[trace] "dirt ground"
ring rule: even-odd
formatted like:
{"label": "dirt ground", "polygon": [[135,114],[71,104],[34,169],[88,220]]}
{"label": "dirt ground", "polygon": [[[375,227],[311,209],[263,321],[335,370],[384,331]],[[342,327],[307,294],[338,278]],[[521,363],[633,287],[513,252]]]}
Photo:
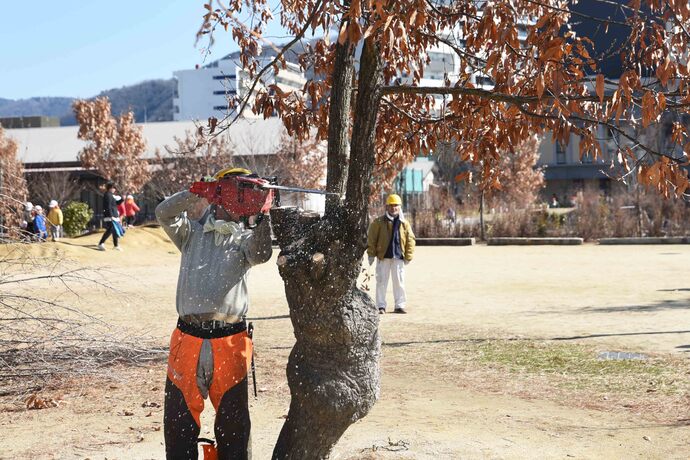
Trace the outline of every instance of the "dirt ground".
{"label": "dirt ground", "polygon": [[[571,395],[562,391],[540,391],[542,376],[511,375],[499,367],[463,364],[469,352],[462,341],[506,338],[565,344],[585,344],[601,351],[629,351],[669,357],[685,364],[690,356],[690,283],[687,274],[690,246],[652,246],[490,247],[479,245],[471,247],[419,247],[414,260],[406,270],[409,314],[381,316],[383,345],[381,398],[370,414],[347,431],[333,452],[333,459],[578,458],[688,458],[690,454],[690,411],[663,417],[604,396],[588,404],[581,402],[594,393]],[[6,397],[0,417],[0,458],[163,459],[162,407],[165,364],[161,362],[144,368],[113,368],[111,380],[79,379],[46,392],[63,400],[60,407],[42,410],[20,410]],[[60,254],[102,271],[117,288],[117,293],[84,287],[78,298],[64,297],[74,305],[125,329],[148,334],[164,345],[175,324],[174,296],[180,256],[158,228],[130,229],[122,243],[124,251],[96,252],[97,235],[31,246],[34,255]],[[251,317],[255,323],[259,396],[251,401],[254,459],[269,458],[290,401],[284,371],[293,337],[282,284],[275,263],[277,248],[271,261],[254,269],[250,275]],[[212,408],[202,415],[202,434],[211,435]]]}

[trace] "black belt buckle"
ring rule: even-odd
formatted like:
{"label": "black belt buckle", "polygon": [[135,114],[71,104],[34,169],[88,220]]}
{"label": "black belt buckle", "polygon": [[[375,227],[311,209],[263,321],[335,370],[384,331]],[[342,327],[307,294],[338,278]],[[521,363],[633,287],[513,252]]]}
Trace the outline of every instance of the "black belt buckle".
{"label": "black belt buckle", "polygon": [[219,338],[238,333],[246,330],[246,323],[243,321],[236,323],[229,323],[225,321],[215,320],[211,320],[188,323],[181,318],[178,318],[178,328],[183,332],[196,337],[208,339],[215,338]]}
{"label": "black belt buckle", "polygon": [[204,330],[211,330],[222,329],[226,327],[227,323],[223,321],[215,320],[209,320],[201,323],[201,328]]}

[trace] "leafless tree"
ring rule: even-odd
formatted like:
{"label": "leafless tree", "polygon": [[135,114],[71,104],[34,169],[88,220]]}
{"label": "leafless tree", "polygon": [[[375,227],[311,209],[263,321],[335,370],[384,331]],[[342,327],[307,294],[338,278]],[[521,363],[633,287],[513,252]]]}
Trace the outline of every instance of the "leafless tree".
{"label": "leafless tree", "polygon": [[224,137],[219,137],[208,139],[201,138],[195,133],[187,131],[184,138],[174,137],[175,144],[171,146],[166,146],[166,153],[156,151],[153,174],[147,186],[157,197],[162,198],[171,195],[190,186],[192,182],[196,181],[205,176],[213,175],[217,171],[230,165],[234,157],[234,145]]}
{"label": "leafless tree", "polygon": [[27,197],[27,191],[26,182],[22,173],[22,165],[17,156],[17,144],[13,139],[6,137],[5,132],[0,125],[0,234],[4,234],[10,236],[17,236],[19,233],[19,226],[21,222],[23,205]]}
{"label": "leafless tree", "polygon": [[80,188],[79,181],[71,176],[70,172],[54,171],[34,173],[26,174],[29,195],[34,202],[46,205],[52,200],[57,200],[61,207],[69,200],[72,199]]}
{"label": "leafless tree", "polygon": [[[90,288],[113,292],[102,270],[94,270],[77,265],[60,256],[34,257],[29,249],[29,245],[3,239],[0,243],[0,396],[10,396],[20,399],[43,388],[59,377],[70,378],[87,375],[109,375],[108,367],[116,363],[141,364],[165,357],[164,350],[145,337],[135,332],[127,332],[98,318],[83,312],[67,303],[68,293],[76,297],[78,286],[87,284]],[[34,396],[30,404],[39,404]]]}

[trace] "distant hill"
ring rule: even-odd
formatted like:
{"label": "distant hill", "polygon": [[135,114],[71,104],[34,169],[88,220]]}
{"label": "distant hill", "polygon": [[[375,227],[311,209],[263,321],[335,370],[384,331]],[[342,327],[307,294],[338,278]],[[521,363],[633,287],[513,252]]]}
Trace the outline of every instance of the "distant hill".
{"label": "distant hill", "polygon": [[0,117],[23,116],[51,116],[60,117],[71,110],[72,98],[62,97],[34,97],[34,98],[14,100],[0,98]]}
{"label": "distant hill", "polygon": [[[173,111],[172,100],[174,88],[174,79],[160,80],[149,80],[133,85],[103,91],[95,97],[108,96],[111,102],[113,114],[118,115],[128,110],[133,110],[137,122],[152,121],[171,121],[173,117]],[[0,98],[0,117],[25,116],[58,116],[63,126],[76,125],[76,121],[71,109],[71,105],[75,98],[57,97],[34,97],[34,98],[14,100]]]}

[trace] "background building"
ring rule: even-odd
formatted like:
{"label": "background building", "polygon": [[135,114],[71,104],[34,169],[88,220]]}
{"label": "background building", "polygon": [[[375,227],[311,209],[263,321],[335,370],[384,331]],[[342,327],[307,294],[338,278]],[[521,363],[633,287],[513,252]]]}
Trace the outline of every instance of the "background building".
{"label": "background building", "polygon": [[[246,71],[242,70],[237,54],[233,53],[207,65],[196,69],[177,71],[173,73],[176,84],[173,96],[173,119],[177,121],[199,119],[204,120],[210,117],[222,118],[233,110],[233,100],[244,97],[251,84],[251,80]],[[263,81],[265,86],[274,84],[285,91],[297,90],[301,89],[306,81],[298,65],[287,61],[285,69],[281,69],[277,76],[271,68],[264,76]],[[272,56],[265,56],[259,62],[260,67],[270,63]],[[248,107],[242,116],[252,117],[253,113]]]}
{"label": "background building", "polygon": [[[83,168],[77,156],[87,143],[77,138],[78,126],[8,129],[4,134],[18,143],[18,159],[24,163],[24,173],[29,180],[32,175],[51,173],[63,174],[79,182],[80,186],[72,198],[87,203],[95,211],[94,223],[98,225],[102,216],[101,194],[96,187],[105,181],[93,172]],[[276,117],[265,119],[240,118],[221,135],[226,136],[232,146],[233,158],[237,158],[237,163],[254,169],[254,165],[258,166],[270,164],[272,155],[279,149],[284,131],[282,121]],[[196,132],[197,126],[193,121],[181,121],[138,124],[142,129],[146,145],[146,150],[142,157],[149,160],[155,159],[157,150],[163,157],[175,154],[170,149],[176,148],[175,138],[183,139],[189,134]],[[298,205],[305,209],[323,212],[325,201],[322,195],[307,195],[286,193],[281,195],[281,202],[283,206]],[[154,197],[141,195],[136,195],[142,210],[142,217],[149,220],[154,220],[154,210],[158,200]],[[33,203],[47,206],[48,203]],[[284,184],[298,186],[301,184]]]}

